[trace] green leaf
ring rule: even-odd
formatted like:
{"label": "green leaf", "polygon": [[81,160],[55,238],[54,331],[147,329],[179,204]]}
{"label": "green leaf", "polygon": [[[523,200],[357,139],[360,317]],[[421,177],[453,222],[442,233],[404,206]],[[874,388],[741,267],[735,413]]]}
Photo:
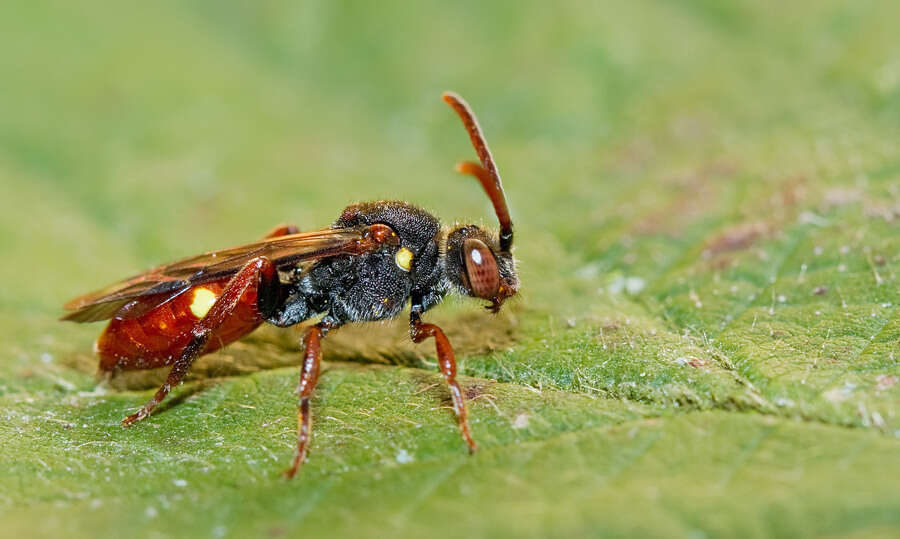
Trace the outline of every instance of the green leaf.
{"label": "green leaf", "polygon": [[[900,51],[895,33],[900,7],[890,4],[825,1],[778,4],[707,2],[601,4],[421,3],[401,8],[379,4],[163,2],[122,9],[102,2],[0,6],[0,209],[0,432],[5,458],[0,471],[0,526],[8,536],[317,536],[896,536],[900,527],[900,202]],[[293,482],[281,478],[294,450],[300,329],[265,329],[197,362],[186,382],[148,419],[126,431],[119,421],[146,401],[167,373],[137,371],[100,383],[91,344],[102,328],[57,322],[65,300],[167,260],[253,240],[281,221],[309,229],[328,225],[350,201],[395,198],[419,203],[444,219],[493,224],[490,205],[476,185],[452,172],[453,162],[474,156],[466,135],[438,95],[448,88],[464,94],[478,113],[501,171],[515,222],[522,290],[496,317],[475,302],[452,299],[426,316],[445,329],[457,352],[479,452],[467,455],[429,344],[411,345],[404,322],[341,329],[324,339],[326,365],[313,399],[314,437],[309,460]]]}

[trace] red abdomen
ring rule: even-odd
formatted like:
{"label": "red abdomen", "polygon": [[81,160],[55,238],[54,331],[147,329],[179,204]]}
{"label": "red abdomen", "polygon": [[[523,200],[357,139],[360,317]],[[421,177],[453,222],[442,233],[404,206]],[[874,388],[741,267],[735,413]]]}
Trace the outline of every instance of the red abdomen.
{"label": "red abdomen", "polygon": [[[106,371],[117,369],[130,370],[158,368],[174,363],[190,340],[192,328],[209,310],[216,299],[220,296],[229,280],[200,285],[188,290],[166,303],[137,317],[124,319],[113,317],[95,344],[95,350],[100,358],[100,369]],[[263,321],[257,307],[257,289],[251,286],[243,295],[234,311],[219,329],[214,332],[201,355],[212,352],[242,337],[257,328]]]}

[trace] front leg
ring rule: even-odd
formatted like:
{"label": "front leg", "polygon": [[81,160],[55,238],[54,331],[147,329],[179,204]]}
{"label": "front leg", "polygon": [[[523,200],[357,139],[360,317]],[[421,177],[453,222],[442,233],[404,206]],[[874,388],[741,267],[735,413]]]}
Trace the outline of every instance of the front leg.
{"label": "front leg", "polygon": [[474,453],[477,449],[477,445],[472,438],[468,424],[465,400],[456,379],[457,367],[452,346],[443,331],[437,325],[423,323],[420,316],[421,310],[413,306],[410,317],[410,334],[413,341],[417,344],[432,336],[435,340],[436,351],[440,369],[450,391],[454,409],[458,420],[461,436],[468,446],[470,453]]}

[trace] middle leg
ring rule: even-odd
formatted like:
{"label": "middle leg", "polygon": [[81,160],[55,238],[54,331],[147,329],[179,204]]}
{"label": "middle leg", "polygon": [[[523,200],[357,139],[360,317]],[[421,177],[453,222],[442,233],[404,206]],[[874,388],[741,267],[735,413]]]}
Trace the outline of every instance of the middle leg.
{"label": "middle leg", "polygon": [[301,373],[297,391],[299,397],[297,418],[298,432],[297,447],[291,468],[285,471],[285,475],[288,479],[293,478],[306,459],[307,451],[312,436],[311,427],[311,420],[310,399],[318,380],[322,354],[320,341],[330,329],[335,329],[335,325],[323,321],[306,329],[303,340],[304,348],[304,355],[301,367]]}

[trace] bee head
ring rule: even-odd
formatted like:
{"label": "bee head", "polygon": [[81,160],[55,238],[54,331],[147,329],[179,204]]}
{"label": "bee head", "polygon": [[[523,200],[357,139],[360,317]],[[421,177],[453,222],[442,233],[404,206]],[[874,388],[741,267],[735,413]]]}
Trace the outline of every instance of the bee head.
{"label": "bee head", "polygon": [[448,277],[458,290],[470,296],[487,300],[492,303],[486,308],[497,313],[505,299],[517,293],[519,282],[511,250],[513,238],[512,225],[499,173],[480,127],[469,105],[457,93],[445,92],[441,97],[455,110],[462,120],[481,163],[463,162],[456,165],[457,172],[470,175],[478,180],[491,201],[500,225],[499,233],[496,237],[475,225],[466,225],[455,228],[448,235],[445,263]]}
{"label": "bee head", "polygon": [[445,262],[446,272],[451,282],[461,294],[490,301],[488,309],[496,313],[507,298],[516,294],[519,284],[514,259],[510,251],[501,250],[497,239],[485,230],[475,225],[465,225],[454,229],[448,234]]}

